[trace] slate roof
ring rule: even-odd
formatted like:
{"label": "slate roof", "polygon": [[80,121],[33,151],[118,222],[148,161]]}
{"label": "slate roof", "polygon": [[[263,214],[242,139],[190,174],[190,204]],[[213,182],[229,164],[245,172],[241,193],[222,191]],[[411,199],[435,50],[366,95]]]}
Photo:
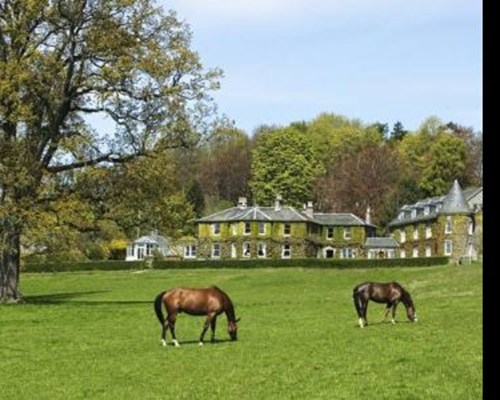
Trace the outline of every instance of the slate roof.
{"label": "slate roof", "polygon": [[348,226],[375,226],[368,223],[364,220],[351,213],[314,213],[314,222],[323,225]]}
{"label": "slate roof", "polygon": [[444,198],[442,209],[439,211],[443,214],[471,214],[472,211],[467,202],[464,196],[461,188],[457,180],[455,180],[451,189],[447,196]]}
{"label": "slate roof", "polygon": [[369,237],[366,241],[364,247],[367,248],[398,248],[400,247],[396,240],[394,238],[390,237]]}
{"label": "slate roof", "polygon": [[215,222],[248,221],[269,221],[302,222],[309,220],[306,216],[300,213],[293,207],[286,206],[276,209],[273,207],[265,207],[253,206],[244,208],[238,207],[233,207],[205,217],[196,220],[196,222]]}
{"label": "slate roof", "polygon": [[157,234],[153,234],[151,235],[147,235],[140,237],[132,242],[135,244],[156,244],[161,247],[167,247],[169,243],[169,241],[163,236]]}
{"label": "slate roof", "polygon": [[351,213],[314,213],[312,218],[290,206],[284,206],[277,209],[273,207],[265,207],[253,206],[244,208],[240,207],[233,207],[205,217],[196,220],[196,222],[204,222],[208,223],[215,222],[261,221],[284,222],[310,222],[322,225],[349,226],[374,226]]}
{"label": "slate roof", "polygon": [[[439,196],[427,198],[419,201],[411,205],[405,205],[399,209],[397,217],[388,224],[390,226],[407,225],[406,224],[422,222],[435,219],[442,214],[472,214],[473,212],[467,201],[476,195],[483,188],[475,188],[473,187],[462,190],[456,179],[450,191],[446,196]],[[429,213],[424,215],[423,211],[425,207],[429,207]],[[412,210],[417,210],[417,217],[411,216]],[[405,213],[404,217],[400,219],[400,213]],[[406,213],[411,214],[406,217]]]}

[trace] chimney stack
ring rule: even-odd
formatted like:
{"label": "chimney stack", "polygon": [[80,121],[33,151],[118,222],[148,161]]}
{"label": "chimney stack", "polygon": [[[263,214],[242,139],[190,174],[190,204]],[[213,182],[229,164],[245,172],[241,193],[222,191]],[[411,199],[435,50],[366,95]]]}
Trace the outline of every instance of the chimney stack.
{"label": "chimney stack", "polygon": [[247,201],[246,197],[239,197],[238,202],[238,207],[241,209],[246,209],[247,207]]}
{"label": "chimney stack", "polygon": [[281,206],[280,201],[282,200],[282,196],[278,194],[275,199],[275,204],[274,209],[275,211],[279,211],[281,208]]}
{"label": "chimney stack", "polygon": [[372,223],[371,216],[371,210],[370,206],[367,206],[366,213],[366,215],[365,220],[367,224],[371,224]]}
{"label": "chimney stack", "polygon": [[313,202],[312,201],[308,201],[305,210],[305,214],[310,218],[314,218]]}

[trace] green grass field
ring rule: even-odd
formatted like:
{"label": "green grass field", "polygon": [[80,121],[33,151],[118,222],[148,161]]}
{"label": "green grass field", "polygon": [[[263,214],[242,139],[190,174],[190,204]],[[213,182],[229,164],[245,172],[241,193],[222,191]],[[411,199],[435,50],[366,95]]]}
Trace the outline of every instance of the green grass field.
{"label": "green grass field", "polygon": [[[185,270],[94,272],[22,275],[21,286],[28,304],[0,306],[0,397],[6,399],[335,399],[481,399],[482,393],[482,264],[463,266],[341,270],[309,269]],[[217,284],[230,295],[240,318],[238,342],[228,342],[226,316],[218,317],[217,343],[211,344],[207,332],[205,347],[197,346],[203,318],[181,314],[175,330],[182,347],[169,346],[160,347],[160,326],[154,314],[152,301],[159,292],[178,285],[198,287]],[[403,304],[398,307],[397,324],[381,323],[385,306],[371,302],[368,311],[369,327],[359,329],[352,299],[352,287],[365,280],[397,280],[412,293],[419,319],[418,323],[407,322]]]}

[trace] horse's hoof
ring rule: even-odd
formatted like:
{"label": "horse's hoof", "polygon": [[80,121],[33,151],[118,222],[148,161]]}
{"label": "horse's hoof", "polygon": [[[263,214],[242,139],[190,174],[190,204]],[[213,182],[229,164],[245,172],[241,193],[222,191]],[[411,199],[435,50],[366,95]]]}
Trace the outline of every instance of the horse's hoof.
{"label": "horse's hoof", "polygon": [[396,324],[396,322],[394,319],[392,320],[391,321],[392,324]]}
{"label": "horse's hoof", "polygon": [[177,340],[173,340],[173,343],[175,347],[180,347],[180,345]]}
{"label": "horse's hoof", "polygon": [[199,346],[203,346],[204,343],[203,342],[199,342]]}
{"label": "horse's hoof", "polygon": [[167,342],[163,339],[161,341],[161,345],[165,347],[167,346]]}

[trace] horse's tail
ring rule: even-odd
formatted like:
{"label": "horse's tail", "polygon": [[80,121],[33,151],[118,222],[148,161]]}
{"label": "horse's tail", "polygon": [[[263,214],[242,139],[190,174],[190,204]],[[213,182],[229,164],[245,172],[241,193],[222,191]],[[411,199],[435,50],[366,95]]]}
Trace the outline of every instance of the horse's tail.
{"label": "horse's tail", "polygon": [[159,294],[156,297],[154,301],[154,309],[157,317],[161,325],[163,326],[165,321],[165,318],[162,313],[162,303],[163,297],[166,292],[167,291],[164,291]]}

